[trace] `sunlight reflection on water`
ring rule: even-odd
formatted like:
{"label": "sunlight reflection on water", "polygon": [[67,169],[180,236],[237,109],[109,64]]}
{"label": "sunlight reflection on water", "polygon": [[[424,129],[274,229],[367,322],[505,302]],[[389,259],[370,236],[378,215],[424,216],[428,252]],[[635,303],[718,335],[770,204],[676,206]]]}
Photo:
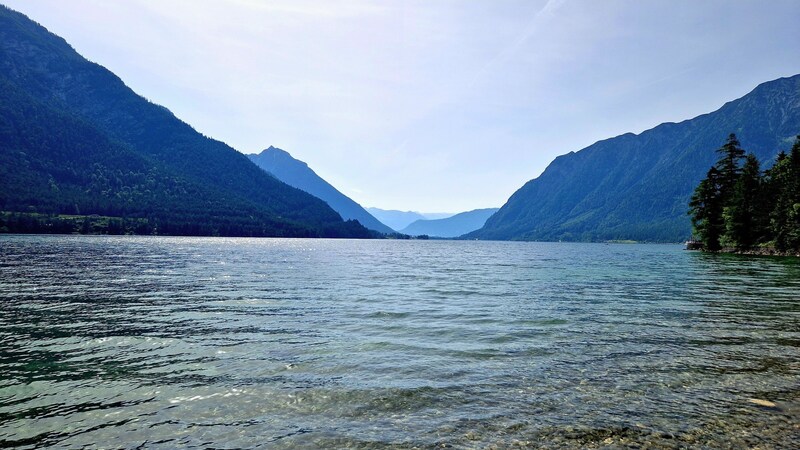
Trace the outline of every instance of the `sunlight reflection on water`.
{"label": "sunlight reflection on water", "polygon": [[[22,447],[276,447],[430,447],[442,444],[458,446],[596,447],[626,445],[665,448],[693,446],[789,448],[800,439],[800,264],[794,259],[719,256],[685,252],[677,246],[479,242],[51,236],[0,236],[0,445]],[[775,402],[772,408],[752,399]]]}

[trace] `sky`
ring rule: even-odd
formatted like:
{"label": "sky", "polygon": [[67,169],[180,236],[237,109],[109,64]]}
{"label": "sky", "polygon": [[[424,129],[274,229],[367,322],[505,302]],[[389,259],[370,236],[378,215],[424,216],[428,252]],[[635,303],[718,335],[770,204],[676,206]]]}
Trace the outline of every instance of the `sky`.
{"label": "sky", "polygon": [[501,205],[526,182],[538,176],[555,157],[627,132],[638,133],[664,122],[676,122],[712,111],[752,90],[759,83],[800,73],[800,1],[630,0],[427,1],[181,0],[0,0],[66,39],[81,55],[110,69],[139,94],[166,107],[197,130],[244,153],[257,153],[271,145],[285,149],[362,206],[429,212],[456,212]]}

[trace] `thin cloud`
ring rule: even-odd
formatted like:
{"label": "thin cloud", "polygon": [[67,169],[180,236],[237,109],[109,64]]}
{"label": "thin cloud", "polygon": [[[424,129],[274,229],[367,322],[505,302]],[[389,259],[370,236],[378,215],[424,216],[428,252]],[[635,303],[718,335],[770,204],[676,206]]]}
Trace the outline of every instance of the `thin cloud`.
{"label": "thin cloud", "polygon": [[496,55],[493,59],[488,62],[478,71],[469,86],[471,86],[501,63],[505,61],[518,52],[525,42],[529,40],[537,31],[544,21],[552,19],[556,11],[566,3],[566,0],[548,0],[546,4],[533,16],[529,23],[522,31],[517,38]]}

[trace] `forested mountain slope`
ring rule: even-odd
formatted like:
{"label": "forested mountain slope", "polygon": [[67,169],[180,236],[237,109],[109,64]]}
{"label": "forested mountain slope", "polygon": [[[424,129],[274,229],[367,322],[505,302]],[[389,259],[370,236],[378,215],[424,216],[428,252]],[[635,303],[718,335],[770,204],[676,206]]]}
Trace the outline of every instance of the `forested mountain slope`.
{"label": "forested mountain slope", "polygon": [[760,160],[771,164],[780,150],[787,151],[800,130],[800,75],[765,82],[740,99],[727,103],[716,111],[678,123],[665,123],[637,135],[630,133],[598,142],[577,152],[571,152],[555,159],[539,177],[530,181],[512,195],[506,204],[488,220],[483,228],[466,236],[472,238],[511,240],[566,240],[589,241],[624,239],[647,241],[677,242],[690,238],[691,224],[687,213],[690,194],[716,159],[715,150],[721,146],[730,133],[736,133],[746,151],[755,153]]}
{"label": "forested mountain slope", "polygon": [[356,223],[347,223],[325,203],[268,175],[226,144],[203,136],[163,107],[150,102],[135,93],[110,71],[83,58],[63,40],[21,14],[0,5],[0,89],[5,102],[0,119],[0,156],[6,176],[0,183],[0,210],[68,214],[126,215],[146,219],[150,225],[170,234],[224,234],[231,235],[363,237],[371,233]]}

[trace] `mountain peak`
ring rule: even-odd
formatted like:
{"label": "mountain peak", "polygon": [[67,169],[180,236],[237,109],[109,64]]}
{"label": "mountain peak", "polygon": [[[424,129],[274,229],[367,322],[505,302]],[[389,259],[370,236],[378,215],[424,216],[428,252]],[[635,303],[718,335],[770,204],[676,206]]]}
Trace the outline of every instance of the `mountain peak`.
{"label": "mountain peak", "polygon": [[354,219],[367,228],[383,233],[391,233],[395,231],[379,221],[354,201],[340,192],[319,176],[304,162],[294,158],[287,151],[271,146],[258,154],[247,155],[252,162],[284,183],[309,193],[323,200],[345,219]]}
{"label": "mountain peak", "polygon": [[270,145],[269,147],[263,150],[260,154],[273,153],[279,153],[283,154],[290,155],[289,152],[286,151],[280,148]]}
{"label": "mountain peak", "polygon": [[[295,158],[288,152],[277,147],[269,146],[269,147],[261,151],[261,153],[248,155],[252,160],[254,156],[260,161],[264,161],[268,159],[272,161],[271,165],[282,164],[299,165],[308,168],[308,164]],[[273,172],[263,167],[261,167],[271,173]],[[255,163],[259,166],[258,162]]]}

